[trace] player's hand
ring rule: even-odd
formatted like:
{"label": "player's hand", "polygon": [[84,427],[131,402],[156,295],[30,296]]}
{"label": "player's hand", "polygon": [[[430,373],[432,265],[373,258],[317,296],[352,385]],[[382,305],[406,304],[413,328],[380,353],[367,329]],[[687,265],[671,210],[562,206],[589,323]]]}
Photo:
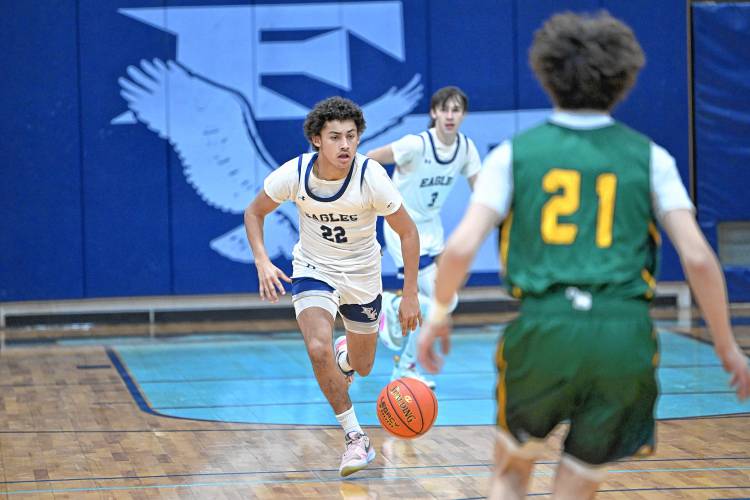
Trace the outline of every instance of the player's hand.
{"label": "player's hand", "polygon": [[399,309],[399,319],[401,326],[403,336],[407,336],[410,331],[416,330],[417,327],[422,324],[422,317],[417,293],[411,294],[403,294]]}
{"label": "player's hand", "polygon": [[441,369],[444,361],[443,356],[436,352],[435,347],[435,342],[439,337],[442,355],[448,355],[450,351],[450,335],[452,331],[452,322],[449,316],[443,321],[439,323],[427,322],[423,327],[420,333],[418,341],[418,360],[420,365],[429,373],[438,373]]}
{"label": "player's hand", "polygon": [[731,374],[730,384],[735,390],[739,399],[743,400],[750,397],[750,369],[747,358],[735,343],[725,351],[718,353],[725,371]]}
{"label": "player's hand", "polygon": [[259,287],[259,292],[261,300],[268,300],[273,303],[278,302],[279,295],[285,295],[286,292],[281,280],[291,283],[291,279],[281,270],[277,267],[269,260],[261,262],[256,262],[256,266],[258,275]]}

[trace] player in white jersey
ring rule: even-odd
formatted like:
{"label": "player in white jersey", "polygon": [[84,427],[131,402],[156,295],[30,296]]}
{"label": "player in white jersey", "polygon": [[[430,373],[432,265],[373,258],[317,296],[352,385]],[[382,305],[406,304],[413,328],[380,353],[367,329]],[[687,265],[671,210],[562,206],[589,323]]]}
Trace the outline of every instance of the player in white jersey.
{"label": "player in white jersey", "polygon": [[[355,371],[362,376],[368,375],[373,366],[381,306],[380,247],[376,239],[376,218],[380,214],[399,236],[405,265],[404,297],[399,312],[401,327],[406,331],[416,328],[421,321],[417,288],[419,237],[415,226],[402,204],[402,198],[381,165],[355,151],[366,125],[360,108],[348,99],[332,97],[317,104],[307,117],[304,126],[305,134],[316,152],[302,155],[285,163],[266,178],[263,189],[245,211],[245,225],[257,268],[260,297],[274,302],[285,292],[282,280],[291,283],[295,312],[317,380],[344,431],[346,447],[339,470],[344,477],[367,466],[375,457],[374,449],[358,422],[347,390]],[[264,246],[263,233],[264,218],[284,201],[296,203],[299,215],[300,238],[293,251],[293,271],[291,279],[271,262]],[[332,348],[334,323],[337,313],[341,314],[347,335],[339,337]]]}
{"label": "player in white jersey", "polygon": [[[466,177],[472,190],[477,175],[481,167],[481,161],[475,143],[459,130],[468,110],[468,99],[462,89],[452,86],[439,89],[431,98],[430,112],[431,120],[428,130],[416,135],[411,134],[385,146],[368,152],[367,156],[381,163],[396,163],[392,180],[402,195],[407,210],[417,226],[420,239],[420,257],[418,283],[420,295],[427,298],[431,297],[436,269],[436,259],[444,248],[444,232],[440,211],[460,175]],[[392,380],[406,376],[420,379],[434,389],[435,381],[424,376],[417,368],[416,350],[418,329],[411,333],[404,347],[402,340],[403,333],[398,324],[396,313],[401,297],[386,291],[383,295],[383,316],[380,337],[384,344],[393,350],[401,351],[392,374]],[[386,247],[401,273],[403,269],[400,242],[397,234],[388,227],[383,227]],[[429,301],[422,299],[421,303],[425,308]]]}

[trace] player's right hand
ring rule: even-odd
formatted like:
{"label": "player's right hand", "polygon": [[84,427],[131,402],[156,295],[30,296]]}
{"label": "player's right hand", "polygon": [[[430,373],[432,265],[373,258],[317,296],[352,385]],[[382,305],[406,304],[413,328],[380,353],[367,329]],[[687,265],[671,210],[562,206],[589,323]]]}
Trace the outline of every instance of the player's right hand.
{"label": "player's right hand", "polygon": [[261,262],[256,262],[256,266],[258,275],[259,287],[259,292],[261,300],[268,300],[272,303],[278,302],[280,294],[284,296],[286,292],[281,280],[291,283],[291,279],[280,269],[269,260]]}
{"label": "player's right hand", "polygon": [[718,353],[725,371],[731,374],[730,384],[735,390],[739,399],[743,400],[750,397],[750,366],[748,366],[748,359],[735,343],[730,349],[723,353]]}

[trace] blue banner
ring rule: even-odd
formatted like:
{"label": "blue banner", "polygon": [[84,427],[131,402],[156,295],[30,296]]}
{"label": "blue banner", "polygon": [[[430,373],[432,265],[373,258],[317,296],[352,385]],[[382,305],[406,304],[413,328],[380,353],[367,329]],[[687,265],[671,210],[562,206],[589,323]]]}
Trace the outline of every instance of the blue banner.
{"label": "blue banner", "polygon": [[[648,134],[673,153],[687,181],[687,96],[684,25],[685,5],[682,0],[618,2],[606,0],[537,1],[419,0],[288,2],[69,0],[50,3],[18,2],[0,5],[0,12],[9,22],[3,62],[14,69],[14,78],[4,80],[3,123],[4,181],[0,187],[0,232],[4,257],[0,267],[0,300],[11,300],[256,291],[257,277],[242,223],[242,213],[272,168],[308,149],[301,123],[314,103],[331,95],[345,95],[363,106],[368,125],[359,150],[365,151],[427,127],[430,94],[444,85],[460,85],[470,97],[470,112],[461,130],[474,139],[482,156],[507,137],[546,118],[551,105],[528,68],[527,56],[534,30],[554,11],[608,9],[632,25],[647,53],[648,64],[634,93],[617,109],[615,117]],[[291,249],[298,236],[295,207],[288,203],[266,220],[266,244],[276,264],[290,271]],[[494,236],[480,250],[469,284],[497,283],[498,259]],[[464,182],[454,190],[443,212],[447,233],[460,221],[470,190]],[[681,278],[678,262],[668,246],[662,279]],[[396,285],[394,265],[386,255],[383,261],[386,287]],[[665,25],[650,14],[658,8],[676,21]]]}
{"label": "blue banner", "polygon": [[[721,222],[750,220],[750,201],[747,184],[750,161],[750,72],[746,48],[750,45],[750,3],[698,3],[693,5],[694,80],[697,201],[699,220],[710,243],[718,249],[718,227]],[[724,265],[731,301],[750,301],[750,268]]]}

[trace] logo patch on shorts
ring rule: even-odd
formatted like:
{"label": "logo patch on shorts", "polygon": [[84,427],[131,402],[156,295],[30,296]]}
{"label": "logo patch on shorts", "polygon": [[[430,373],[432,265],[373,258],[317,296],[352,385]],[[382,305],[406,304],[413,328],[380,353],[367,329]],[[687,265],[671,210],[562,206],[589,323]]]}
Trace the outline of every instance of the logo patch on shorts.
{"label": "logo patch on shorts", "polygon": [[370,306],[361,306],[362,308],[362,313],[366,315],[371,321],[373,321],[377,320],[378,316],[378,314],[374,307]]}

